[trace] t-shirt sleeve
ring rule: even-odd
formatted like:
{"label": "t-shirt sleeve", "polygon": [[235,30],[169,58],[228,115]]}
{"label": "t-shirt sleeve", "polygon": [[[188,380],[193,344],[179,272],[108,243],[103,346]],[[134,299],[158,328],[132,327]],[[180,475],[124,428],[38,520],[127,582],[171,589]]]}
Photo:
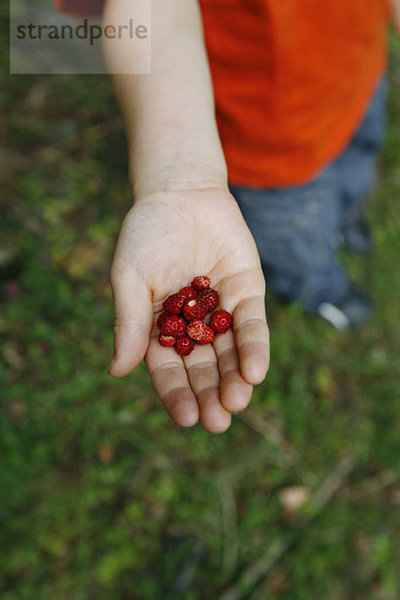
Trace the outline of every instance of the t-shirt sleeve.
{"label": "t-shirt sleeve", "polygon": [[54,5],[56,10],[62,13],[72,15],[84,17],[85,16],[92,16],[101,15],[105,0],[54,0]]}

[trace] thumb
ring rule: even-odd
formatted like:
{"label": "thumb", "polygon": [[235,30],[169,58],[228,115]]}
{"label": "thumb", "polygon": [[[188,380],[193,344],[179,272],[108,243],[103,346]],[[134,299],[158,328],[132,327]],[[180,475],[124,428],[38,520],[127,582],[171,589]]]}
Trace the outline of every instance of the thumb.
{"label": "thumb", "polygon": [[109,370],[109,374],[115,377],[123,377],[135,369],[144,357],[148,346],[153,317],[152,304],[150,296],[145,280],[133,269],[119,271],[112,271],[111,282],[114,304],[114,353]]}

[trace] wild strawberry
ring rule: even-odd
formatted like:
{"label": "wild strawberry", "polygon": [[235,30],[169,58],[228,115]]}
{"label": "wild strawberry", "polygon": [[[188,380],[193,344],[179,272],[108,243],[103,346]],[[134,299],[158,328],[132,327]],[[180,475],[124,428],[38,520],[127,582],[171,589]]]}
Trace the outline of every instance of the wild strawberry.
{"label": "wild strawberry", "polygon": [[184,296],[186,300],[190,300],[196,298],[197,294],[196,290],[190,286],[186,286],[181,289],[179,293],[180,294]]}
{"label": "wild strawberry", "polygon": [[217,291],[211,288],[204,290],[198,293],[197,299],[199,302],[207,307],[208,311],[214,310],[217,306],[219,301],[219,295]]}
{"label": "wild strawberry", "polygon": [[179,293],[174,293],[167,298],[163,303],[164,310],[170,313],[175,314],[180,314],[181,311],[187,299]]}
{"label": "wild strawberry", "polygon": [[177,353],[183,356],[186,356],[190,354],[194,348],[194,341],[185,335],[184,337],[180,338],[176,341],[175,350]]}
{"label": "wild strawberry", "polygon": [[203,345],[212,342],[214,338],[214,333],[212,329],[201,320],[196,320],[189,323],[187,327],[187,335],[199,344]]}
{"label": "wild strawberry", "polygon": [[202,320],[206,315],[208,311],[207,306],[201,303],[196,299],[191,300],[187,301],[183,308],[183,315],[188,321],[197,320]]}
{"label": "wild strawberry", "polygon": [[169,312],[163,311],[165,312],[160,313],[160,314],[157,320],[157,326],[161,329],[162,324],[163,324],[168,317],[171,316]]}
{"label": "wild strawberry", "polygon": [[205,276],[197,276],[192,280],[191,285],[196,291],[200,291],[206,289],[210,287],[211,281],[209,277]]}
{"label": "wild strawberry", "polygon": [[227,311],[223,310],[217,310],[211,316],[209,324],[212,329],[217,333],[224,333],[228,330],[232,323],[232,318],[231,314]]}
{"label": "wild strawberry", "polygon": [[162,334],[161,332],[159,335],[159,341],[160,345],[167,347],[170,347],[174,345],[176,341],[175,337]]}
{"label": "wild strawberry", "polygon": [[179,338],[184,336],[186,331],[186,323],[183,318],[176,315],[170,315],[161,326],[161,333],[166,336],[172,336],[175,338]]}

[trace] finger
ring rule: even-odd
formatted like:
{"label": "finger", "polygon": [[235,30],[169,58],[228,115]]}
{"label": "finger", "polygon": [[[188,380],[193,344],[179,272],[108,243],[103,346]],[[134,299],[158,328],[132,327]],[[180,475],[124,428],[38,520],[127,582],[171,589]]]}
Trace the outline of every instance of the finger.
{"label": "finger", "polygon": [[195,396],[192,391],[189,384],[185,367],[181,357],[175,352],[174,348],[162,347],[159,343],[157,337],[157,332],[153,330],[145,360],[156,392],[160,398],[172,420],[179,425],[186,427],[193,426],[199,420],[199,409]]}
{"label": "finger", "polygon": [[211,344],[201,346],[199,344],[189,356],[184,358],[184,362],[187,369],[188,378],[192,389],[197,398],[200,411],[200,421],[205,428],[212,433],[221,433],[227,430],[231,423],[231,415],[222,405],[220,401],[220,379],[215,352]]}
{"label": "finger", "polygon": [[266,321],[264,296],[258,295],[241,301],[235,309],[233,313],[233,327],[236,344],[239,355],[241,372],[245,380],[251,384],[257,384],[262,382],[266,375],[269,364],[269,331]]}
{"label": "finger", "polygon": [[152,304],[146,284],[142,277],[133,269],[120,270],[113,268],[111,280],[114,304],[114,353],[109,370],[110,376],[121,377],[130,373],[143,359],[147,349],[152,322]]}
{"label": "finger", "polygon": [[[249,384],[256,384],[262,382],[265,377],[269,363],[269,334],[266,322],[265,307],[265,283],[261,269],[257,268],[237,273],[233,276],[225,278],[221,281],[220,294],[220,306],[233,314],[233,330],[240,361],[240,370],[243,377]],[[251,290],[252,296],[246,297],[243,296]]]}
{"label": "finger", "polygon": [[239,357],[232,330],[228,330],[225,334],[217,335],[214,342],[214,348],[218,359],[218,363],[221,380],[220,389],[220,396],[222,405],[228,410],[232,412],[238,412],[246,408],[251,399],[252,387],[241,375],[240,368]]}

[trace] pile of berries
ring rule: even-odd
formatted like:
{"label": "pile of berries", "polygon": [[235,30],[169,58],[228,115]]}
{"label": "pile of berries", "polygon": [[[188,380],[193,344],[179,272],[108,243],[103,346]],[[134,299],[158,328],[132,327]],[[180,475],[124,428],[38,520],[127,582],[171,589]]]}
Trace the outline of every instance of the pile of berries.
{"label": "pile of berries", "polygon": [[192,352],[196,343],[202,345],[213,342],[215,333],[225,333],[232,324],[232,316],[228,311],[220,310],[213,312],[207,324],[204,320],[209,312],[214,311],[218,305],[219,299],[218,292],[210,287],[212,281],[206,276],[196,276],[191,283],[191,286],[183,287],[180,291],[169,296],[163,303],[163,311],[157,319],[157,325],[160,329],[159,342],[162,346],[170,347],[174,346],[176,352],[185,357]]}

